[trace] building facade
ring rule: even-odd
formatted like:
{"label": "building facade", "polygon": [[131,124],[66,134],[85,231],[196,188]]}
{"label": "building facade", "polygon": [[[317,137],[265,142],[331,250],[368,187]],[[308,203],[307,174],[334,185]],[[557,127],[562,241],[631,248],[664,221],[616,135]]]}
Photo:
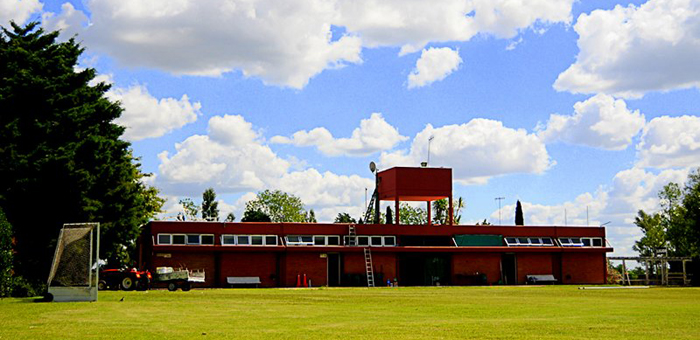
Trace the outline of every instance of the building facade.
{"label": "building facade", "polygon": [[[152,271],[163,266],[204,269],[206,273],[205,287],[227,287],[231,277],[258,277],[261,287],[296,287],[304,276],[315,286],[367,286],[367,267],[371,266],[375,285],[386,285],[388,281],[407,286],[458,285],[525,284],[529,275],[552,275],[558,284],[604,284],[607,276],[606,253],[614,251],[605,240],[605,227],[577,226],[489,226],[453,225],[451,220],[444,225],[281,223],[252,223],[153,221],[146,225],[139,241],[139,265]],[[401,201],[427,201],[448,198],[451,213],[451,170],[428,168],[393,168],[377,174],[376,200]],[[396,221],[401,222],[396,208]]]}

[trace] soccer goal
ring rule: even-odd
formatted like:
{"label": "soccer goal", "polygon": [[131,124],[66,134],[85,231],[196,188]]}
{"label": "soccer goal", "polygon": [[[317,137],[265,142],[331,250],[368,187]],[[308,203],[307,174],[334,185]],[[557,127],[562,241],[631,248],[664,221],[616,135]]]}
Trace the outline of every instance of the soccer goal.
{"label": "soccer goal", "polygon": [[99,269],[99,223],[71,223],[64,224],[59,235],[49,277],[47,283],[48,287],[49,299],[59,302],[70,301],[98,301],[98,290],[97,286]]}

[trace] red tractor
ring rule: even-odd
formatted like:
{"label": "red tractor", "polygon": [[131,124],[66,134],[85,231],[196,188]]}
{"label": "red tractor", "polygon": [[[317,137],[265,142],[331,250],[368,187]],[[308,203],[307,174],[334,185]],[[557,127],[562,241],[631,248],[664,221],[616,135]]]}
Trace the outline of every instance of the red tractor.
{"label": "red tractor", "polygon": [[100,280],[98,284],[98,289],[101,290],[109,289],[116,290],[121,289],[127,291],[135,289],[138,290],[148,290],[150,287],[152,276],[148,270],[140,271],[134,268],[129,269],[105,269],[100,272]]}

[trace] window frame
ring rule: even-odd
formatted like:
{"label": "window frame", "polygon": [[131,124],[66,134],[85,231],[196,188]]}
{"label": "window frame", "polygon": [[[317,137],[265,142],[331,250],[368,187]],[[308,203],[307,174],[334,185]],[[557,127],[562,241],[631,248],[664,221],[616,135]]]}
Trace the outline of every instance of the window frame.
{"label": "window frame", "polygon": [[[161,233],[157,234],[157,245],[172,245],[172,234],[168,234]],[[168,242],[167,243],[163,242],[161,242],[160,237],[162,236],[167,236],[168,240]]]}
{"label": "window frame", "polygon": [[[171,234],[171,245],[187,245],[187,235],[185,234]],[[175,238],[178,237],[183,237],[183,243],[175,243]]]}

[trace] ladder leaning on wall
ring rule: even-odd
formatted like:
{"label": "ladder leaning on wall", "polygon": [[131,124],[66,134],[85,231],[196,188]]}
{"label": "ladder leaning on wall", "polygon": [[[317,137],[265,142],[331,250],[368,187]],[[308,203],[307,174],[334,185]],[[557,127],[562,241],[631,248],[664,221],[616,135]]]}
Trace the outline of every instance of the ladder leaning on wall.
{"label": "ladder leaning on wall", "polygon": [[365,247],[364,249],[365,263],[366,267],[367,285],[369,287],[375,287],[372,259],[370,247]]}

